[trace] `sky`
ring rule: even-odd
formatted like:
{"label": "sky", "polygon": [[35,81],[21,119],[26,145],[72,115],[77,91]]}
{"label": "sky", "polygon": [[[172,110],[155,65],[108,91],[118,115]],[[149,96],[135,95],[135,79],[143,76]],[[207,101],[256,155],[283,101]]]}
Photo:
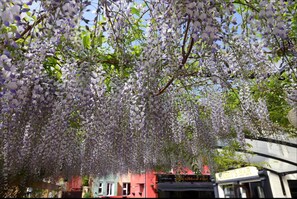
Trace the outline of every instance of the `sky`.
{"label": "sky", "polygon": [[[87,6],[84,11],[89,10],[88,12],[84,12],[83,18],[84,17],[86,19],[90,20],[90,22],[91,26],[92,25],[94,24],[92,23],[91,22],[94,20],[96,12],[98,1],[99,0],[92,0],[91,3],[92,1],[91,5]],[[39,9],[40,3],[41,2],[36,2],[34,1],[30,7],[32,9],[30,10]],[[136,0],[132,3],[138,4],[142,4],[144,2],[141,0]],[[86,26],[84,25],[88,25],[83,21],[81,21],[81,25]],[[145,15],[144,18],[148,17],[148,15]]]}
{"label": "sky", "polygon": [[[84,12],[83,18],[90,20],[89,25],[90,26],[91,24],[91,26],[95,23],[92,23],[96,15],[95,15],[97,7],[98,0],[92,0],[92,4],[88,6],[84,11],[89,10],[89,12]],[[39,7],[40,3],[34,1],[32,5],[29,7],[33,10],[34,9],[39,9]],[[236,20],[238,24],[240,24],[242,23],[242,19],[240,14],[236,13],[235,14]],[[141,4],[144,2],[141,0],[136,0],[132,2],[136,4]],[[83,21],[82,20],[80,24],[83,26],[88,25]],[[150,16],[147,14],[143,16],[143,18],[147,18]],[[241,33],[241,29],[239,25],[239,29],[236,31],[239,33]],[[230,25],[231,27],[234,25]]]}

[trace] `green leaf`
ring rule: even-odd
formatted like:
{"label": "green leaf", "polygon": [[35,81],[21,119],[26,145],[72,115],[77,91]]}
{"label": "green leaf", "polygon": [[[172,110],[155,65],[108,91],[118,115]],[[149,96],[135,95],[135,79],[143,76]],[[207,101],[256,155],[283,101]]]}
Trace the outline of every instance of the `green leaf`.
{"label": "green leaf", "polygon": [[27,4],[23,4],[23,8],[30,8]]}
{"label": "green leaf", "polygon": [[102,46],[102,45],[106,40],[106,39],[103,34],[102,32],[101,32],[97,39],[98,45],[101,46]]}
{"label": "green leaf", "polygon": [[87,34],[83,36],[83,44],[84,48],[89,49],[91,45],[90,34]]}
{"label": "green leaf", "polygon": [[140,10],[135,8],[136,7],[132,7],[131,9],[131,13],[136,15],[139,16],[140,16]]}
{"label": "green leaf", "polygon": [[14,24],[10,24],[11,31],[13,32],[17,32],[17,26]]}

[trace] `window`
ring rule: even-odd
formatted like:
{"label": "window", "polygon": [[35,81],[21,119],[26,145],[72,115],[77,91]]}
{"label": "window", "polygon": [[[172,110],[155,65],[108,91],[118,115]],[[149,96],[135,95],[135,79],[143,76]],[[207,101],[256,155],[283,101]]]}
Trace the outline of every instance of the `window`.
{"label": "window", "polygon": [[123,183],[123,195],[128,196],[126,195],[130,195],[130,183]]}
{"label": "window", "polygon": [[233,185],[225,185],[224,187],[223,185],[224,195],[225,193],[225,198],[235,198],[234,188]]}
{"label": "window", "polygon": [[143,193],[144,189],[144,184],[139,184],[139,194],[141,195]]}
{"label": "window", "polygon": [[265,198],[264,190],[262,186],[262,182],[261,181],[258,181],[254,182],[250,182],[249,185],[251,193],[251,198]]}
{"label": "window", "polygon": [[240,195],[239,194],[237,195],[242,196],[239,198],[249,198],[247,197],[248,195],[248,191],[246,187],[239,187],[238,186],[237,191],[239,191]]}
{"label": "window", "polygon": [[258,198],[265,198],[264,191],[262,187],[261,186],[257,186],[257,194]]}
{"label": "window", "polygon": [[288,180],[288,185],[290,189],[291,195],[292,198],[296,198],[297,196],[297,180]]}
{"label": "window", "polygon": [[110,196],[113,194],[113,183],[107,183],[107,195]]}
{"label": "window", "polygon": [[236,198],[250,198],[249,184],[248,183],[244,183],[242,184],[238,184],[234,185],[235,193]]}
{"label": "window", "polygon": [[103,194],[103,183],[101,182],[99,182],[98,190],[98,194]]}

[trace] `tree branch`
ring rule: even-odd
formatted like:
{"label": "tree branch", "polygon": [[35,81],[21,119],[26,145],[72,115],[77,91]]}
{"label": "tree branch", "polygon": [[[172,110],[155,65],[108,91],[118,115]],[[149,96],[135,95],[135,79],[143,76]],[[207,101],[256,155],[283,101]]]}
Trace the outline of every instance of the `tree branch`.
{"label": "tree branch", "polygon": [[94,22],[96,19],[95,25],[94,32],[91,45],[92,47],[93,50],[95,45],[95,40],[97,32],[98,22],[98,18],[100,17],[99,14],[100,2],[98,1],[96,12],[96,17],[94,18]]}
{"label": "tree branch", "polygon": [[235,4],[239,4],[245,6],[246,6],[257,12],[259,12],[259,10],[250,4],[248,4],[250,3],[246,1],[244,2],[243,2],[239,0],[240,1],[236,1],[232,2]]}
{"label": "tree branch", "polygon": [[110,23],[112,30],[114,34],[113,36],[115,37],[116,43],[119,49],[120,49],[119,41],[117,40],[119,40],[117,36],[115,34],[116,32],[114,28],[114,25],[111,20],[107,13],[107,12],[111,12],[110,11],[107,7],[107,4],[105,4],[106,16],[108,20],[109,24]]}
{"label": "tree branch", "polygon": [[38,21],[36,21],[31,25],[30,25],[20,34],[20,38],[15,38],[12,40],[16,41],[21,38],[22,38],[30,31],[44,19],[46,18],[46,17],[45,13],[44,15],[40,16],[41,17],[36,20]]}
{"label": "tree branch", "polygon": [[[182,62],[179,67],[178,70],[182,69],[182,68],[185,64],[186,63],[191,52],[194,44],[194,40],[192,37],[188,48],[188,49],[187,53],[183,56]],[[157,96],[161,94],[172,84],[176,77],[174,75],[167,83],[164,87],[159,90],[158,93],[154,94],[154,96]]]}
{"label": "tree branch", "polygon": [[187,22],[186,30],[183,41],[182,50],[182,55],[184,58],[185,54],[185,46],[188,35],[188,33],[190,22],[190,15]]}

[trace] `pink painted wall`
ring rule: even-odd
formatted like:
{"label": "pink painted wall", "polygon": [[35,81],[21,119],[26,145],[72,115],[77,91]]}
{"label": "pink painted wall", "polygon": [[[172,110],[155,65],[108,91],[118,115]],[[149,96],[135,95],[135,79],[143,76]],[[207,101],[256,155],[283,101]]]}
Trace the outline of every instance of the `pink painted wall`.
{"label": "pink painted wall", "polygon": [[201,170],[202,175],[210,175],[210,170],[208,166],[206,165],[204,165],[202,171]]}
{"label": "pink painted wall", "polygon": [[[152,171],[147,171],[146,173],[140,174],[131,174],[131,193],[129,197],[130,198],[157,198],[156,181],[156,173]],[[143,184],[143,188],[142,186]]]}

